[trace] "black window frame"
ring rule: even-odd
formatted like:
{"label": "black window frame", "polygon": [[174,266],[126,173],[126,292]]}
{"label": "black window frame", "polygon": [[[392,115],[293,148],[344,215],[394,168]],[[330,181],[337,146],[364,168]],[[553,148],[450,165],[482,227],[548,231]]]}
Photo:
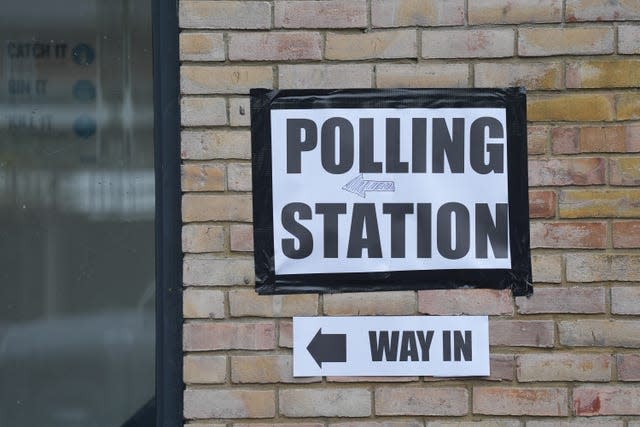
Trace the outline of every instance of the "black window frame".
{"label": "black window frame", "polygon": [[155,223],[156,249],[156,391],[156,426],[181,426],[183,421],[182,338],[182,262],[181,237],[180,145],[178,5],[177,0],[152,0],[153,81],[154,97],[155,194],[156,200]]}

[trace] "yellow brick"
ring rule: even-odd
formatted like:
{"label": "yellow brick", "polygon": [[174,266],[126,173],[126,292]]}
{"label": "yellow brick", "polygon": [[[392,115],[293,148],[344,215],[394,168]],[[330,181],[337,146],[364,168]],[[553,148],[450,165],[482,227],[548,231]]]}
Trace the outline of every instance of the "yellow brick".
{"label": "yellow brick", "polygon": [[631,120],[640,119],[640,93],[624,93],[616,96],[616,108],[617,114],[616,116],[618,120]]}
{"label": "yellow brick", "polygon": [[612,97],[607,95],[593,94],[561,94],[557,95],[540,97],[531,97],[528,102],[528,110],[527,114],[530,121],[610,121],[614,119],[613,102]]}
{"label": "yellow brick", "polygon": [[325,55],[327,59],[342,60],[353,60],[379,58],[413,58],[417,57],[417,34],[415,30],[400,30],[396,31],[379,31],[375,32],[351,34],[333,33],[327,33],[326,40]]}
{"label": "yellow brick", "polygon": [[511,0],[473,0],[468,3],[469,24],[511,24],[526,23],[559,22],[562,20],[562,0],[545,0],[514,2]]}
{"label": "yellow brick", "polygon": [[608,189],[604,190],[565,190],[561,192],[559,202],[560,218],[607,218],[611,217],[626,218],[631,218],[640,216],[640,189]]}
{"label": "yellow brick", "polygon": [[225,188],[225,179],[224,166],[219,164],[193,163],[181,165],[181,185],[183,191],[223,191]]}
{"label": "yellow brick", "polygon": [[248,93],[249,89],[255,87],[260,87],[271,88],[273,84],[273,71],[271,66],[216,66],[186,65],[181,67],[181,92],[185,94],[202,94],[217,93],[221,94],[232,93]]}
{"label": "yellow brick", "polygon": [[447,63],[445,64],[384,64],[376,66],[376,77],[377,87],[381,88],[402,87],[412,88],[431,87],[468,87],[469,66],[465,64],[455,64]]}
{"label": "yellow brick", "polygon": [[560,62],[546,63],[513,63],[495,62],[493,63],[480,63],[475,65],[475,87],[525,86],[528,90],[541,89],[557,89],[561,87],[562,74]]}
{"label": "yellow brick", "polygon": [[224,61],[225,55],[224,41],[222,33],[199,33],[181,33],[179,38],[180,48],[180,59],[190,61]]}
{"label": "yellow brick", "polygon": [[522,56],[578,55],[589,54],[609,54],[614,52],[614,33],[613,28],[601,26],[590,26],[588,27],[546,28],[541,27],[525,28],[519,29],[518,48],[518,53]]}
{"label": "yellow brick", "polygon": [[635,87],[640,86],[640,60],[593,60],[591,61],[583,61],[573,62],[568,64],[566,77],[567,81],[567,87],[576,88],[599,88],[622,87]]}
{"label": "yellow brick", "polygon": [[241,195],[214,195],[192,194],[184,194],[182,201],[182,216],[184,222],[207,221],[240,221],[247,222],[252,220],[252,211],[251,196]]}

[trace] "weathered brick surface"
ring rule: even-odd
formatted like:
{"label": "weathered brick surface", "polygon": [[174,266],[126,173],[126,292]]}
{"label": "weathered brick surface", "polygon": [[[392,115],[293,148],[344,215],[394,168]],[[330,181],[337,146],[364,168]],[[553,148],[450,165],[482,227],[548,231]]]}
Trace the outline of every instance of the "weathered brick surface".
{"label": "weathered brick surface", "polygon": [[360,293],[324,294],[324,315],[336,316],[354,314],[361,315],[408,315],[416,313],[416,293],[412,291],[404,291],[400,292]]}
{"label": "weathered brick surface", "polygon": [[562,84],[562,68],[561,64],[557,62],[543,63],[513,63],[496,62],[492,63],[479,63],[474,66],[474,78],[476,87],[522,86],[530,90],[559,89]]}
{"label": "weathered brick surface", "polygon": [[473,412],[478,414],[499,415],[524,415],[551,416],[568,416],[568,393],[565,388],[545,387],[495,387],[474,387],[473,400]]}
{"label": "weathered brick surface", "polygon": [[230,125],[234,127],[241,126],[250,126],[250,105],[249,98],[245,97],[237,98],[229,98],[229,115]]}
{"label": "weathered brick surface", "polygon": [[180,85],[182,94],[211,94],[248,93],[249,89],[255,87],[271,88],[273,84],[273,70],[271,66],[222,66],[218,65],[214,66],[202,65],[183,65],[180,72],[181,80]]}
{"label": "weathered brick surface", "polygon": [[559,210],[561,218],[601,218],[608,217],[631,218],[640,217],[640,206],[637,202],[640,198],[640,189],[608,189],[606,190],[561,190],[559,200]]}
{"label": "weathered brick surface", "polygon": [[611,287],[611,312],[615,314],[632,315],[640,315],[640,286],[632,286],[630,287]]}
{"label": "weathered brick surface", "polygon": [[193,1],[183,0],[179,2],[179,23],[182,28],[233,29],[248,29],[252,28],[261,29],[265,29],[271,27],[271,6],[269,2],[265,1],[233,1],[212,0],[202,1],[204,0]]}
{"label": "weathered brick surface", "polygon": [[246,356],[231,356],[231,379],[233,383],[303,383],[318,382],[322,379],[318,377],[305,377],[293,378],[293,361],[291,355],[250,355]]}
{"label": "weathered brick surface", "polygon": [[490,320],[489,325],[489,337],[490,345],[501,346],[534,347],[553,347],[554,343],[554,322],[549,320]]}
{"label": "weathered brick surface", "polygon": [[569,346],[594,347],[608,346],[634,348],[640,348],[640,320],[613,320],[597,319],[591,320],[583,319],[585,320],[563,321],[558,323],[559,335],[561,344]]}
{"label": "weathered brick surface", "polygon": [[604,94],[571,93],[567,94],[563,93],[558,95],[530,96],[528,99],[528,119],[534,121],[579,121],[583,122],[594,121],[612,121],[614,118],[614,104],[612,96]]}
{"label": "weathered brick surface", "polygon": [[367,26],[367,9],[365,0],[321,0],[312,2],[301,0],[280,0],[275,2],[275,26],[287,28],[361,28]]}
{"label": "weathered brick surface", "polygon": [[195,33],[181,33],[179,37],[180,55],[180,59],[184,61],[224,61],[225,57],[225,47],[224,38],[222,33],[216,33],[199,32]]}
{"label": "weathered brick surface", "polygon": [[413,58],[417,57],[417,35],[415,30],[398,30],[394,31],[379,31],[360,34],[349,34],[329,32],[326,36],[325,53],[326,58],[332,60],[357,60],[377,58],[382,58],[386,59],[395,58]]}
{"label": "weathered brick surface", "polygon": [[515,356],[507,354],[490,354],[490,376],[485,378],[490,380],[505,381],[513,381],[515,378]]}
{"label": "weathered brick surface", "polygon": [[250,143],[250,133],[247,131],[221,131],[186,131],[182,132],[181,141],[181,157],[184,159],[203,160],[216,159],[249,159],[251,154]]}
{"label": "weathered brick surface", "polygon": [[630,20],[636,20],[640,19],[640,4],[634,1],[625,0],[612,2],[604,0],[566,0],[566,18],[568,22],[579,21],[607,21]]}
{"label": "weathered brick surface", "polygon": [[522,56],[580,55],[587,55],[610,54],[614,52],[614,28],[607,26],[590,26],[588,27],[568,27],[564,28],[552,27],[544,27],[521,28],[518,33],[518,53]]}
{"label": "weathered brick surface", "polygon": [[227,124],[226,102],[223,98],[183,97],[181,100],[181,124],[184,126],[218,126]]}
{"label": "weathered brick surface", "polygon": [[280,320],[278,323],[279,327],[279,331],[278,344],[280,347],[289,348],[293,348],[293,322],[288,320]]}
{"label": "weathered brick surface", "polygon": [[427,27],[436,26],[462,25],[464,22],[464,4],[463,0],[376,0],[371,3],[372,26],[377,27],[392,27],[423,26]]}
{"label": "weathered brick surface", "polygon": [[213,255],[185,255],[183,266],[183,281],[186,286],[218,286],[247,285],[251,284],[254,279],[254,268],[253,259],[241,258],[236,257],[232,258],[223,258]]}
{"label": "weathered brick surface", "polygon": [[229,290],[229,303],[231,316],[238,317],[250,316],[253,317],[279,317],[310,316],[317,315],[318,311],[318,295],[314,294],[292,295],[277,295],[273,296],[259,295],[252,289]]}
{"label": "weathered brick surface", "polygon": [[405,421],[389,421],[373,422],[369,421],[361,422],[338,422],[329,424],[330,427],[423,427],[424,423],[422,421],[412,420]]}
{"label": "weathered brick surface", "polygon": [[536,190],[532,191],[529,191],[529,212],[530,218],[550,218],[555,216],[556,210],[557,197],[555,192],[551,190]]}
{"label": "weathered brick surface", "polygon": [[202,355],[190,354],[184,357],[183,372],[183,376],[185,384],[217,384],[224,383],[227,379],[227,360],[226,356],[214,355]]}
{"label": "weathered brick surface", "polygon": [[240,389],[230,390],[208,389],[195,389],[187,388],[184,393],[184,416],[188,419],[227,418],[231,419],[244,418],[272,418],[275,414],[275,392],[271,390],[258,390]]}
{"label": "weathered brick surface", "polygon": [[581,386],[574,389],[573,394],[573,408],[576,415],[583,416],[608,415],[634,415],[640,413],[640,388],[628,385],[612,386],[598,385],[600,386]]}
{"label": "weathered brick surface", "polygon": [[551,254],[532,254],[532,275],[535,283],[560,283],[562,278],[562,259],[561,255]]}
{"label": "weathered brick surface", "polygon": [[203,224],[185,224],[182,228],[182,250],[186,253],[201,253],[222,251],[224,248],[224,230],[222,226]]}
{"label": "weathered brick surface", "polygon": [[619,120],[635,120],[640,119],[640,95],[635,92],[631,93],[624,93],[616,95],[615,101],[616,105],[616,118]]}
{"label": "weathered brick surface", "polygon": [[509,57],[513,55],[514,51],[514,34],[512,29],[474,29],[472,30],[428,30],[422,32],[422,57],[427,58],[486,58]]}
{"label": "weathered brick surface", "polygon": [[618,354],[616,357],[617,371],[619,381],[640,381],[640,355],[636,354]]}
{"label": "weathered brick surface", "polygon": [[230,226],[230,250],[235,251],[244,252],[253,251],[253,227],[250,225],[239,224],[235,224]]}
{"label": "weathered brick surface", "polygon": [[310,64],[301,64],[299,65],[283,65],[279,66],[279,78],[280,86],[288,88],[332,88],[336,87],[345,88],[371,87],[373,66],[368,64],[331,64],[327,65],[321,64],[316,65]]}
{"label": "weathered brick surface", "polygon": [[252,209],[250,196],[240,195],[217,195],[185,194],[182,199],[182,218],[184,222],[219,220],[236,221],[251,221],[252,217]]}
{"label": "weathered brick surface", "polygon": [[203,289],[194,289],[190,288],[183,291],[183,316],[186,318],[206,318],[219,319],[225,317],[225,309],[224,305],[225,297],[223,292],[215,290]]}
{"label": "weathered brick surface", "polygon": [[640,220],[632,220],[630,221],[615,221],[612,225],[613,248],[640,248]]}
{"label": "weathered brick surface", "polygon": [[605,183],[605,159],[600,157],[592,157],[590,158],[558,159],[533,159],[529,161],[529,186],[555,186],[578,185],[600,185]]}
{"label": "weathered brick surface", "polygon": [[451,290],[436,290],[422,291],[418,292],[418,311],[425,314],[434,315],[496,315],[513,314],[513,306],[511,293],[509,290],[473,289],[453,289]]}
{"label": "weathered brick surface", "polygon": [[565,255],[567,280],[571,282],[590,282],[613,281],[640,281],[640,256],[636,255],[611,255],[595,253],[570,253]]}
{"label": "weathered brick surface", "polygon": [[624,421],[610,417],[586,418],[588,417],[577,417],[570,421],[566,421],[560,418],[543,420],[528,420],[526,424],[529,427],[580,427],[584,426],[593,427],[623,427]]}
{"label": "weathered brick surface", "polygon": [[518,381],[523,382],[566,381],[593,382],[603,382],[610,381],[612,377],[612,359],[609,355],[566,352],[555,352],[553,353],[537,353],[518,355],[517,360],[517,375]]}
{"label": "weathered brick surface", "polygon": [[270,61],[320,60],[322,56],[321,45],[321,34],[317,32],[307,32],[293,31],[291,32],[281,32],[273,33],[263,32],[249,33],[245,32],[241,33],[234,33],[229,35],[229,60],[266,61]]}
{"label": "weathered brick surface", "polygon": [[640,60],[593,60],[572,62],[568,63],[566,73],[567,87],[576,88],[595,88],[636,87],[640,85]]}
{"label": "weathered brick surface", "polygon": [[531,248],[605,248],[607,244],[607,226],[606,222],[554,222],[545,221],[541,222],[531,222],[530,226],[531,242]]}
{"label": "weathered brick surface", "polygon": [[468,19],[470,24],[508,24],[531,23],[540,23],[561,22],[562,18],[562,0],[544,0],[533,2],[522,3],[514,0],[475,0],[468,3]]}
{"label": "weathered brick surface", "polygon": [[377,415],[407,415],[414,416],[418,415],[429,416],[459,416],[467,414],[469,410],[468,399],[468,391],[461,387],[432,387],[428,388],[407,386],[399,387],[386,386],[375,389],[375,406]]}
{"label": "weathered brick surface", "polygon": [[547,151],[549,143],[551,132],[549,126],[533,125],[529,125],[527,129],[528,149],[528,154],[531,155],[543,154]]}
{"label": "weathered brick surface", "polygon": [[251,176],[251,163],[230,163],[227,167],[227,183],[229,191],[251,191],[252,187]]}
{"label": "weathered brick surface", "polygon": [[518,307],[518,312],[523,314],[546,313],[603,313],[606,311],[605,302],[605,288],[580,287],[564,288],[539,288],[535,289],[534,294],[528,297],[516,297],[516,303]]}
{"label": "weathered brick surface", "polygon": [[611,185],[622,186],[636,186],[640,185],[640,157],[625,157],[623,158],[611,158],[609,161],[609,182]]}
{"label": "weathered brick surface", "polygon": [[376,66],[376,81],[377,87],[382,88],[406,87],[410,88],[415,87],[419,88],[424,87],[468,87],[469,67],[465,64],[383,64]]}
{"label": "weathered brick surface", "polygon": [[618,28],[618,52],[622,54],[640,54],[640,25],[620,25]]}
{"label": "weathered brick surface", "polygon": [[578,148],[577,152],[624,152],[626,147],[626,135],[625,128],[621,126],[606,126],[604,127],[584,127],[580,128],[579,133]]}
{"label": "weathered brick surface", "polygon": [[200,323],[188,323],[184,325],[184,335],[183,337],[184,349],[188,351],[200,351],[234,349],[257,350],[267,350],[275,348],[275,327],[273,322],[251,322],[247,323],[231,322]]}
{"label": "weathered brick surface", "polygon": [[225,170],[224,166],[220,164],[202,163],[189,163],[181,165],[181,186],[184,191],[221,191],[225,190]]}
{"label": "weathered brick surface", "polygon": [[370,416],[372,412],[371,399],[371,392],[363,388],[339,388],[331,389],[327,388],[323,389],[302,388],[298,389],[284,389],[279,392],[280,413],[285,416],[290,417],[365,417]]}

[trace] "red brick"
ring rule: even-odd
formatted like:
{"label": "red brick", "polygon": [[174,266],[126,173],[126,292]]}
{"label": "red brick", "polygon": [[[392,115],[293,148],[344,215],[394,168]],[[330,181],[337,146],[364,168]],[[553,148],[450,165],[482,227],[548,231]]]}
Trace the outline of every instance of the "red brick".
{"label": "red brick", "polygon": [[528,141],[528,154],[531,155],[543,154],[546,152],[549,140],[550,132],[550,128],[546,126],[528,125],[528,133],[527,137]]}
{"label": "red brick", "polygon": [[568,392],[565,388],[539,387],[503,387],[494,386],[490,387],[474,387],[473,394],[473,414],[502,415],[516,415],[553,416],[568,416]]}
{"label": "red brick", "polygon": [[241,323],[237,322],[213,323],[200,323],[189,323],[184,325],[183,348],[187,351],[200,351],[234,349],[261,350],[267,350],[275,348],[275,327],[273,322],[259,322]]}
{"label": "red brick", "polygon": [[490,376],[484,378],[489,380],[508,381],[513,381],[515,378],[514,369],[516,365],[515,356],[508,354],[490,354]]}
{"label": "red brick", "polygon": [[321,46],[322,38],[319,32],[294,32],[285,32],[233,33],[229,35],[229,59],[239,61],[243,60],[252,61],[275,61],[318,60],[322,58],[322,51]]}
{"label": "red brick", "polygon": [[252,225],[236,224],[230,225],[230,246],[232,251],[244,252],[248,252],[253,251],[253,229]]}
{"label": "red brick", "polygon": [[430,290],[418,292],[418,312],[431,315],[496,315],[513,314],[513,304],[510,290],[472,289],[448,289],[446,290]]}
{"label": "red brick", "polygon": [[551,190],[533,190],[529,192],[529,214],[530,218],[551,218],[555,216],[556,210],[556,193]]}
{"label": "red brick", "polygon": [[614,221],[612,225],[613,243],[613,248],[640,248],[640,220],[632,220],[630,221]]}
{"label": "red brick", "polygon": [[519,382],[569,381],[577,381],[606,382],[611,380],[612,372],[612,359],[610,355],[564,352],[556,352],[552,353],[535,353],[519,355],[517,359],[517,374]]}
{"label": "red brick", "polygon": [[553,222],[544,221],[530,223],[531,243],[531,248],[605,248],[607,243],[607,226],[605,222]]}
{"label": "red brick", "polygon": [[626,133],[624,126],[602,126],[600,127],[580,127],[579,152],[625,152]]}
{"label": "red brick", "polygon": [[552,159],[533,159],[529,160],[529,185],[534,187],[539,186],[593,185],[600,185],[605,183],[605,159],[597,157],[592,158]]}
{"label": "red brick", "polygon": [[554,127],[551,132],[552,148],[552,152],[555,154],[572,154],[580,152],[579,145],[580,129],[575,127]]}
{"label": "red brick", "polygon": [[289,348],[293,348],[293,325],[292,321],[284,320],[279,320],[279,332],[278,343],[279,347]]}
{"label": "red brick", "polygon": [[617,371],[619,381],[640,381],[640,355],[636,354],[617,354],[616,357]]}
{"label": "red brick", "polygon": [[275,393],[271,390],[243,390],[195,389],[187,388],[184,393],[184,418],[191,419],[224,418],[234,419],[239,418],[270,418],[275,416]]}
{"label": "red brick", "polygon": [[532,296],[526,297],[516,297],[516,303],[518,306],[518,312],[523,314],[546,313],[603,313],[606,311],[605,302],[605,288],[577,287],[571,288],[536,288]]}
{"label": "red brick", "polygon": [[468,391],[461,387],[407,387],[380,387],[375,389],[375,399],[376,415],[440,416],[461,416],[468,413]]}
{"label": "red brick", "polygon": [[624,385],[616,386],[603,386],[586,386],[576,387],[573,392],[573,408],[576,415],[581,416],[612,415],[640,415],[640,387]]}
{"label": "red brick", "polygon": [[553,347],[554,343],[554,322],[550,320],[535,320],[530,321],[512,320],[490,320],[489,327],[489,337],[490,345],[495,346],[539,347]]}
{"label": "red brick", "polygon": [[367,6],[365,0],[330,0],[308,1],[298,1],[294,0],[288,1],[275,1],[275,26],[287,28],[363,28],[367,26]]}

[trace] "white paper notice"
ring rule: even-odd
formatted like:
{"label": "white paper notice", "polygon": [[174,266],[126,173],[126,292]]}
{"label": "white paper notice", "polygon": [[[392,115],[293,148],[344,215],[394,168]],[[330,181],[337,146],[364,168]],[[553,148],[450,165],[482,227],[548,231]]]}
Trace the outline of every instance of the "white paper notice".
{"label": "white paper notice", "polygon": [[355,317],[295,317],[293,325],[293,342],[294,376],[444,376],[448,377],[469,376],[486,376],[490,374],[489,359],[488,316],[359,316]]}
{"label": "white paper notice", "polygon": [[506,112],[502,108],[381,109],[298,109],[271,111],[272,167],[275,272],[279,275],[295,274],[464,269],[511,269],[509,233]]}

